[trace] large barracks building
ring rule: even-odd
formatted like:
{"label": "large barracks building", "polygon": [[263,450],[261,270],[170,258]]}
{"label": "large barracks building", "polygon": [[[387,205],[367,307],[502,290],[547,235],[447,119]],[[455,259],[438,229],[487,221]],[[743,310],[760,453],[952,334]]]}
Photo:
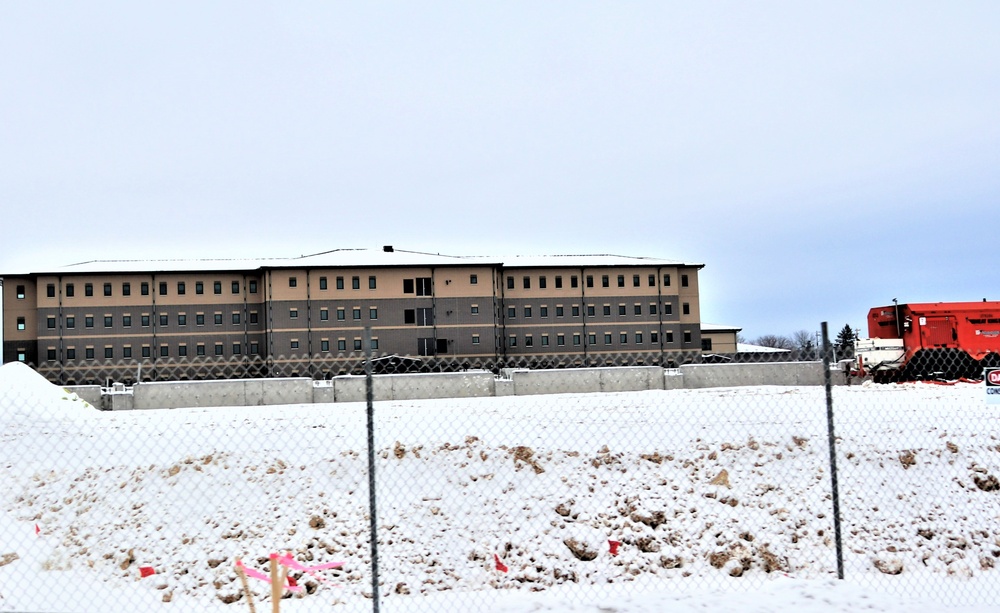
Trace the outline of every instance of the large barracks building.
{"label": "large barracks building", "polygon": [[378,250],[338,250],[290,259],[240,260],[93,261],[56,270],[3,275],[3,361],[27,361],[51,380],[65,384],[154,377],[161,379],[281,375],[323,377],[350,372],[367,355],[392,356],[408,364],[438,364],[438,369],[493,368],[498,366],[563,367],[624,364],[671,365],[697,360],[703,349],[699,310],[698,273],[703,264],[613,255],[528,256],[500,259],[446,256],[397,250],[388,246]]}

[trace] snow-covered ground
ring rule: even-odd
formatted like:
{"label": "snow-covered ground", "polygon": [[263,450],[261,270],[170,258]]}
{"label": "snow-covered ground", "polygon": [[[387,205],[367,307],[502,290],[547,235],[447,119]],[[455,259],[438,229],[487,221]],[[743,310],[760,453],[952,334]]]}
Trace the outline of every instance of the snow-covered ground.
{"label": "snow-covered ground", "polygon": [[[1000,442],[980,385],[910,385],[839,388],[834,392],[846,581],[837,581],[825,401],[821,388],[773,387],[376,403],[377,492],[382,611],[602,611],[927,611],[1000,611],[1000,485]],[[184,610],[248,611],[234,561],[265,571],[269,552],[288,552],[307,567],[341,560],[342,569],[293,574],[307,590],[282,602],[282,611],[371,610],[371,594],[365,408],[360,404],[100,412],[17,363],[0,369],[0,611]],[[270,610],[266,583],[250,579],[259,611]]]}

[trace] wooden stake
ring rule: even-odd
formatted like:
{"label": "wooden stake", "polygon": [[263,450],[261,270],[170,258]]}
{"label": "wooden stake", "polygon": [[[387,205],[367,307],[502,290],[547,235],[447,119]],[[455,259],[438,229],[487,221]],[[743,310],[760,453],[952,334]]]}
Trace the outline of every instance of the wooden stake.
{"label": "wooden stake", "polygon": [[280,602],[283,590],[283,582],[279,577],[279,571],[278,558],[277,554],[272,553],[270,556],[270,570],[271,586],[272,608],[272,613],[280,613]]}
{"label": "wooden stake", "polygon": [[250,609],[250,613],[256,613],[253,594],[250,589],[246,575],[243,570],[239,559],[237,559],[237,571]]}

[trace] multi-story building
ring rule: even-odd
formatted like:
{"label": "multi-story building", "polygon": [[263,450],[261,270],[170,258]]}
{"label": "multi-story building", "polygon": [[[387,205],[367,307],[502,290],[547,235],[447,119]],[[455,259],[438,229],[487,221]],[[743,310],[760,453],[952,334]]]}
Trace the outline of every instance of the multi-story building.
{"label": "multi-story building", "polygon": [[90,262],[52,271],[7,275],[3,280],[3,360],[29,362],[51,380],[61,382],[280,375],[326,376],[354,371],[369,352],[375,356],[398,355],[437,369],[513,366],[583,366],[607,364],[676,364],[697,360],[702,349],[698,280],[702,264],[621,256],[553,256],[500,259],[444,256],[384,248],[380,250],[339,250],[292,259]]}

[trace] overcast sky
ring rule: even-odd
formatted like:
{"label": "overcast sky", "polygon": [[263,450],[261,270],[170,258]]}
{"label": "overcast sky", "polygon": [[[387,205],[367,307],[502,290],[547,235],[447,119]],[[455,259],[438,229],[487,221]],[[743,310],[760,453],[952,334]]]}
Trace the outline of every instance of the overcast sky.
{"label": "overcast sky", "polygon": [[742,326],[748,338],[766,334],[863,324],[869,307],[899,302],[1000,299],[996,273],[1000,236],[1000,1],[974,2],[334,2],[4,2],[0,9],[0,273],[36,270],[92,259],[289,256],[340,248],[381,247],[470,255],[609,253],[702,262],[702,320]]}

